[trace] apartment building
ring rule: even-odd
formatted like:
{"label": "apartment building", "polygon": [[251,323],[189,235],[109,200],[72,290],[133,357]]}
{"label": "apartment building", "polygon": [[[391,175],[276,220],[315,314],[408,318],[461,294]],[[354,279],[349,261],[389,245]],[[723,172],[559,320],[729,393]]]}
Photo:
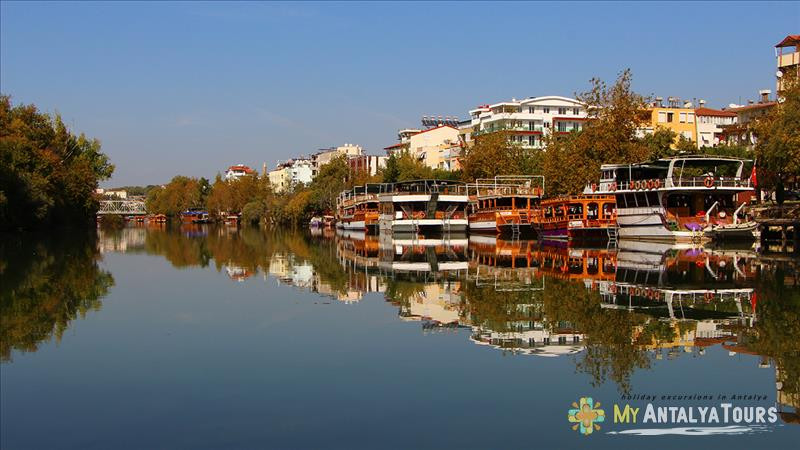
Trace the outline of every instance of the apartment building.
{"label": "apartment building", "polygon": [[780,42],[775,47],[775,51],[777,63],[776,82],[776,92],[779,96],[784,86],[784,79],[787,75],[792,74],[796,77],[800,77],[800,35],[788,35]]}
{"label": "apartment building", "polygon": [[668,128],[677,134],[675,143],[682,137],[691,141],[697,143],[696,113],[691,102],[686,102],[682,103],[680,99],[668,97],[668,106],[664,107],[661,103],[661,98],[657,98],[650,110],[650,123],[647,131],[651,132],[658,127]]}
{"label": "apartment building", "polygon": [[749,123],[767,114],[778,103],[769,99],[770,90],[759,90],[760,97],[760,101],[756,103],[751,101],[746,105],[733,105],[725,111],[736,114],[736,121],[731,125],[724,126],[724,132],[723,137],[726,143],[730,145],[743,145],[749,147],[755,146],[756,139],[749,127]]}
{"label": "apartment building", "polygon": [[460,130],[452,125],[438,125],[424,130],[412,129],[403,129],[398,132],[398,143],[384,148],[389,156],[407,152],[428,167],[436,169],[451,170],[457,170],[458,166],[457,158],[460,154]]}
{"label": "apartment building", "polygon": [[291,160],[281,163],[273,170],[268,173],[268,177],[273,190],[276,192],[283,192],[296,185],[301,184],[306,184],[311,182],[313,178],[313,165],[311,160],[307,159],[291,159]]}
{"label": "apartment building", "polygon": [[700,107],[695,110],[696,131],[698,147],[715,147],[724,141],[725,131],[725,127],[733,125],[737,122],[737,114],[730,111]]}
{"label": "apartment building", "polygon": [[320,168],[338,156],[344,156],[349,158],[363,155],[363,148],[360,146],[355,144],[345,143],[344,145],[321,150],[311,156],[313,172],[311,176],[315,177],[319,171]]}
{"label": "apartment building", "polygon": [[587,118],[585,105],[575,99],[557,96],[543,96],[541,97],[532,97],[522,100],[513,99],[508,101],[488,105],[482,105],[470,111],[472,129],[470,133],[462,132],[469,142],[484,134],[502,131],[509,132],[510,140],[527,148],[543,148],[542,138],[551,133],[567,133],[582,129],[583,125]]}

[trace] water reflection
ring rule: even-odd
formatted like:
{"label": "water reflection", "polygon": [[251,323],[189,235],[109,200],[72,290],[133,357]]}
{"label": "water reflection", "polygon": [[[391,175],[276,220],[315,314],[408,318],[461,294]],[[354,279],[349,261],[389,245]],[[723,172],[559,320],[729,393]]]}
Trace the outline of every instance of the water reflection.
{"label": "water reflection", "polygon": [[[0,235],[0,329],[0,361],[10,361],[14,352],[35,352],[42,343],[53,339],[59,340],[72,321],[92,311],[100,311],[102,298],[115,283],[112,275],[98,266],[99,253],[95,235],[75,232],[67,236],[25,234],[21,235]],[[122,249],[128,244],[129,240],[121,240]]]}
{"label": "water reflection", "polygon": [[[800,292],[797,259],[748,249],[676,247],[621,241],[618,248],[581,248],[478,236],[410,237],[374,236],[351,232],[310,236],[301,231],[195,226],[180,228],[133,228],[101,233],[93,247],[84,242],[42,242],[22,253],[39,255],[22,261],[15,255],[21,251],[7,242],[0,246],[0,270],[3,275],[3,357],[7,360],[12,350],[35,350],[37,342],[60,333],[76,315],[100,306],[100,299],[113,283],[112,276],[98,268],[96,255],[109,252],[136,252],[162,256],[176,268],[210,266],[237,282],[260,280],[288,285],[346,303],[360,302],[367,294],[378,294],[397,309],[399,320],[419,322],[422,333],[458,332],[475,345],[522,357],[566,357],[574,359],[575,368],[599,385],[611,380],[622,393],[632,391],[631,376],[661,361],[704,357],[710,347],[721,347],[731,355],[758,355],[756,364],[775,371],[778,402],[785,408],[785,420],[797,420],[790,409],[798,406],[800,386]],[[56,300],[54,292],[68,293]]]}

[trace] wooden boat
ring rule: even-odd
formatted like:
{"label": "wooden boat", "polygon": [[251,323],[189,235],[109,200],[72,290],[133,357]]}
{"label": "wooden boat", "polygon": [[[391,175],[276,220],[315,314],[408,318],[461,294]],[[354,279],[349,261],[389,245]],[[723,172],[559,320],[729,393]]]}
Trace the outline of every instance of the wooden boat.
{"label": "wooden boat", "polygon": [[470,204],[468,220],[470,232],[477,233],[516,235],[532,232],[531,221],[534,209],[538,204],[543,194],[543,187],[536,186],[535,177],[517,176],[499,176],[492,179],[480,179],[467,187],[470,199]]}
{"label": "wooden boat", "polygon": [[162,224],[167,222],[167,216],[163,214],[156,214],[147,217],[147,222],[149,223],[158,224]]}
{"label": "wooden boat", "polygon": [[357,186],[350,190],[344,191],[337,197],[336,204],[336,224],[337,228],[374,232],[378,230],[379,212],[379,204],[378,195],[380,191],[380,184],[368,184],[364,186]]}
{"label": "wooden boat", "polygon": [[190,224],[209,223],[209,216],[206,210],[198,209],[193,209],[195,208],[180,212],[182,223],[186,224]]}
{"label": "wooden boat", "polygon": [[615,196],[610,194],[586,194],[580,195],[566,196],[542,200],[539,207],[535,209],[532,223],[540,237],[544,239],[567,240],[606,240],[616,235],[616,203]]}
{"label": "wooden boat", "polygon": [[699,242],[711,240],[754,239],[758,234],[756,222],[745,217],[744,210],[754,190],[750,179],[741,177],[746,160],[732,158],[705,156],[688,156],[663,159],[647,163],[623,165],[602,165],[600,182],[587,187],[586,191],[616,195],[618,211],[617,216],[620,238],[677,243]]}
{"label": "wooden boat", "polygon": [[400,233],[433,232],[465,232],[468,226],[467,211],[468,199],[465,183],[445,180],[417,180],[394,183],[382,184],[379,196],[380,213],[379,220],[379,227],[381,231]]}

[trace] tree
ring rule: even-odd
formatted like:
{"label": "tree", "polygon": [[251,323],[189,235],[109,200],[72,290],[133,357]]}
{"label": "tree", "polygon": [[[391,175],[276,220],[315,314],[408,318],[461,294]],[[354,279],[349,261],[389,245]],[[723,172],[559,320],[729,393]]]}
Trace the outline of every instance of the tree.
{"label": "tree", "polygon": [[203,195],[200,180],[195,178],[177,175],[167,185],[160,189],[154,189],[150,191],[146,200],[146,207],[148,212],[164,214],[170,216],[176,216],[187,209],[203,207],[202,199]]}
{"label": "tree", "polygon": [[312,203],[321,211],[332,211],[335,207],[336,199],[340,192],[348,188],[348,180],[350,176],[350,168],[344,155],[332,159],[329,163],[323,165],[309,187],[312,193],[310,198]]}
{"label": "tree", "polygon": [[581,131],[563,135],[552,134],[548,137],[542,167],[550,193],[580,193],[588,182],[598,179],[600,166],[604,163],[632,163],[648,160],[650,156],[650,149],[638,135],[638,131],[649,115],[647,108],[648,99],[632,91],[631,84],[632,76],[630,70],[626,68],[618,77],[613,86],[609,87],[601,80],[594,78],[590,81],[591,87],[589,91],[575,95],[587,107],[588,119]]}
{"label": "tree", "polygon": [[662,126],[657,126],[653,133],[647,134],[640,140],[648,149],[649,155],[649,159],[656,159],[674,156],[676,152],[672,149],[672,145],[675,141],[677,134],[672,130]]}
{"label": "tree", "polygon": [[510,134],[505,131],[500,131],[482,135],[475,138],[475,142],[472,147],[464,149],[463,156],[460,161],[462,168],[462,180],[471,182],[479,178],[492,178],[498,175],[522,175],[539,173],[540,169],[541,151],[524,149],[521,145],[510,140]]}
{"label": "tree", "polygon": [[768,187],[774,187],[778,190],[782,190],[785,184],[791,179],[796,179],[800,174],[800,80],[788,73],[784,81],[784,90],[780,93],[783,99],[764,116],[756,120],[751,127],[756,138],[755,153],[758,169],[758,178],[759,184]]}
{"label": "tree", "polygon": [[39,228],[57,223],[71,225],[91,223],[98,207],[95,191],[100,181],[110,177],[114,169],[107,156],[101,152],[101,143],[96,139],[91,139],[82,134],[77,136],[69,131],[59,115],[52,116],[39,112],[34,105],[22,105],[12,106],[10,97],[0,94],[0,229]]}

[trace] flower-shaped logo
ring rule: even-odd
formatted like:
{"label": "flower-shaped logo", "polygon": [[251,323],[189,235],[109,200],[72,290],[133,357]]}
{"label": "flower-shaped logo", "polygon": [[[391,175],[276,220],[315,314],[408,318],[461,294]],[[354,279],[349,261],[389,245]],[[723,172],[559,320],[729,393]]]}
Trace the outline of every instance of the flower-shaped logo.
{"label": "flower-shaped logo", "polygon": [[572,426],[572,430],[578,430],[585,435],[589,435],[595,430],[599,430],[601,426],[597,424],[605,421],[605,411],[598,408],[601,406],[600,402],[595,403],[591,397],[581,397],[578,405],[575,401],[572,404],[573,408],[568,410],[568,421],[576,424]]}

